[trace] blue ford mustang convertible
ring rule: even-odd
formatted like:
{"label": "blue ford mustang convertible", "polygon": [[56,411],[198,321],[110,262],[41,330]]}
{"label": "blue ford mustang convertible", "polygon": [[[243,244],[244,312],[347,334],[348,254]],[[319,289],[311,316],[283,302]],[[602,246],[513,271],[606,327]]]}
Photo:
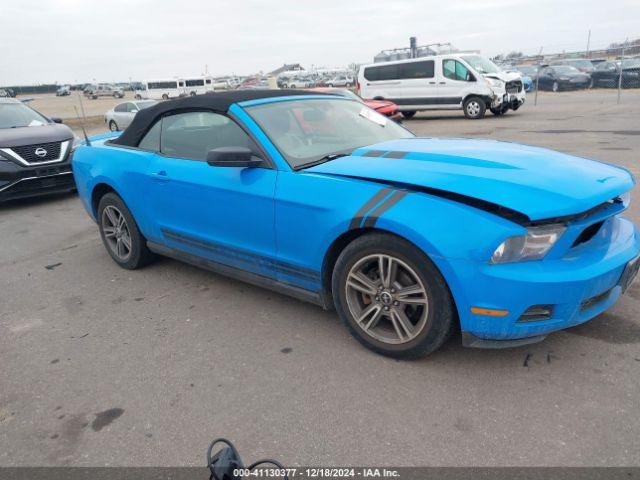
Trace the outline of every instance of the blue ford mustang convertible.
{"label": "blue ford mustang convertible", "polygon": [[531,343],[554,331],[585,322],[612,306],[632,281],[640,265],[638,234],[633,224],[621,216],[628,205],[634,179],[625,169],[536,147],[488,140],[420,138],[356,101],[347,98],[292,91],[242,91],[198,96],[164,102],[140,112],[124,133],[101,137],[77,149],[73,159],[73,172],[85,208],[97,223],[108,254],[121,266],[131,270],[147,264],[157,254],[176,258],[337,310],[343,322],[356,339],[375,352],[402,358],[421,356],[436,350],[459,324],[464,345],[493,348]]}

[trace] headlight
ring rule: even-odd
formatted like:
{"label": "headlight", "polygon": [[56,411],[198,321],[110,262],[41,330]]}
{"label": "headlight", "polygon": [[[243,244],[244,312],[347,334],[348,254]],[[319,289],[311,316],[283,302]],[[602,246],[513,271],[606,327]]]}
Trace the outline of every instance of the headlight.
{"label": "headlight", "polygon": [[491,87],[497,87],[499,88],[504,87],[504,82],[501,80],[488,77],[484,77],[487,84]]}
{"label": "headlight", "polygon": [[559,224],[551,224],[542,226],[528,227],[526,235],[516,236],[506,239],[494,252],[490,261],[491,264],[497,264],[538,260],[542,259],[549,251],[566,230],[566,226]]}

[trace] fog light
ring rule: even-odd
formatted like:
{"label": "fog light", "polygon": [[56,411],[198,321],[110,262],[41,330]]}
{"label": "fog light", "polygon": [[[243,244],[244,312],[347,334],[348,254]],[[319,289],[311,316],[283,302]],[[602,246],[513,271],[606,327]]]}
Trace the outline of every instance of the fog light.
{"label": "fog light", "polygon": [[528,308],[520,317],[516,322],[531,322],[547,320],[551,319],[553,314],[553,305],[535,305]]}

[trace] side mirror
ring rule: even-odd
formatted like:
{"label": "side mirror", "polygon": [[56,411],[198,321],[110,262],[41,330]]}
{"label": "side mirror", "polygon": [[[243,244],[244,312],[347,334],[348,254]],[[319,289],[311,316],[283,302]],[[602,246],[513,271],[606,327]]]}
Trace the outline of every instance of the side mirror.
{"label": "side mirror", "polygon": [[263,161],[261,158],[255,156],[249,148],[243,147],[220,147],[208,151],[206,161],[211,166],[253,168],[261,165]]}
{"label": "side mirror", "polygon": [[63,120],[61,118],[57,117],[50,117],[50,120],[55,123],[62,124],[63,122]]}

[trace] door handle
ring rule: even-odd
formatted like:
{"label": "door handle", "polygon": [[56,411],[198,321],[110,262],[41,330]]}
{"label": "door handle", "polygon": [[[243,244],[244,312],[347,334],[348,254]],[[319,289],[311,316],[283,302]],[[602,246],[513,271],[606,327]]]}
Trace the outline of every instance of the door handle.
{"label": "door handle", "polygon": [[152,178],[159,181],[169,181],[169,178],[165,170],[162,170],[151,174]]}
{"label": "door handle", "polygon": [[439,84],[444,85],[446,85],[446,82],[439,82]]}
{"label": "door handle", "polygon": [[430,81],[429,84],[435,85],[437,83],[434,81]]}

